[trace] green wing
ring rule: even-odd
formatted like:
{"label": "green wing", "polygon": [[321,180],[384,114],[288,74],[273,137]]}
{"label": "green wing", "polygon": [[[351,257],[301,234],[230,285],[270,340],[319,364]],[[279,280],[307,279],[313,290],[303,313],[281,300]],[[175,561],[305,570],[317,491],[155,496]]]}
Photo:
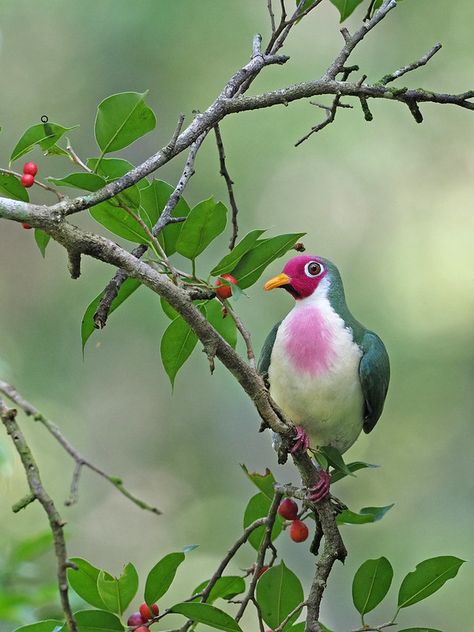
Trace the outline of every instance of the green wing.
{"label": "green wing", "polygon": [[359,373],[362,390],[365,401],[365,407],[363,427],[364,431],[368,433],[373,429],[381,415],[388,388],[390,376],[390,368],[388,355],[383,343],[377,335],[370,331],[366,331],[362,339],[361,346],[363,353],[359,367]]}
{"label": "green wing", "polygon": [[257,367],[258,372],[264,379],[266,382],[268,379],[268,372],[270,364],[272,351],[273,347],[277,334],[278,329],[281,323],[282,322],[278,322],[273,328],[268,335],[264,343],[259,359]]}

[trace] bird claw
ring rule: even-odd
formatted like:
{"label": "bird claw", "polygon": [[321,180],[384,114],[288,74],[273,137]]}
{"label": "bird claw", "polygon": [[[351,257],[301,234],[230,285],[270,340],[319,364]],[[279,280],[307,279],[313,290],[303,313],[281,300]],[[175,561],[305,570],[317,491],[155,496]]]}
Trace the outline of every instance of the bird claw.
{"label": "bird claw", "polygon": [[309,448],[309,438],[306,432],[302,426],[296,426],[296,434],[293,445],[291,449],[291,455],[299,452],[306,452]]}
{"label": "bird claw", "polygon": [[308,500],[312,502],[317,503],[321,501],[326,498],[329,493],[330,485],[330,477],[329,473],[325,470],[320,470],[319,475],[319,479],[316,485],[308,489]]}

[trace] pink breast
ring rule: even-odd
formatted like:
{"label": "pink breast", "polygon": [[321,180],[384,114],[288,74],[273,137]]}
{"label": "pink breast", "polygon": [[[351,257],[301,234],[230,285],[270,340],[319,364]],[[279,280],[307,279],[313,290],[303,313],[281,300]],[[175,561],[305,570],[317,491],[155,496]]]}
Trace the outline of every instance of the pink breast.
{"label": "pink breast", "polygon": [[328,370],[334,355],[332,343],[333,334],[322,314],[317,308],[308,307],[303,309],[296,309],[288,324],[287,335],[285,346],[292,362],[298,371],[314,375],[321,374]]}

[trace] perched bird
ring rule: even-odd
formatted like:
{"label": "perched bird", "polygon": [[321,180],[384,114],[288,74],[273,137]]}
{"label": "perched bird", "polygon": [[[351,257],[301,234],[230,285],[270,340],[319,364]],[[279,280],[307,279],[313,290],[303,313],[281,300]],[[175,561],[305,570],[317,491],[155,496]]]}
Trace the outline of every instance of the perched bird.
{"label": "perched bird", "polygon": [[[264,286],[265,290],[280,288],[287,290],[295,300],[295,305],[286,317],[272,329],[264,344],[258,366],[259,373],[268,381],[271,396],[298,429],[292,452],[330,446],[343,453],[355,442],[362,429],[367,433],[372,430],[381,415],[388,388],[390,373],[389,360],[384,344],[375,333],[367,329],[353,317],[346,304],[342,281],[338,270],[334,264],[319,256],[302,255],[292,258],[284,267],[283,272],[270,280]],[[326,496],[329,490],[329,475],[322,469],[319,484],[310,492],[310,499],[317,502]]]}

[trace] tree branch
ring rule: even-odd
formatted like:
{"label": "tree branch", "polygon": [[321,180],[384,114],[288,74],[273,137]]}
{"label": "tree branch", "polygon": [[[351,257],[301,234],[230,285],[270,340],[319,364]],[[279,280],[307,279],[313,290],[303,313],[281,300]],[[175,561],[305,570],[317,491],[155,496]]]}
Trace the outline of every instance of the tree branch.
{"label": "tree branch", "polygon": [[220,169],[220,174],[224,177],[227,187],[229,200],[232,212],[232,234],[229,245],[230,250],[234,249],[238,234],[238,223],[237,219],[238,213],[238,209],[235,198],[233,187],[234,182],[231,178],[226,165],[226,159],[224,147],[220,130],[219,125],[216,125],[214,128],[219,157]]}
{"label": "tree branch", "polygon": [[120,492],[140,508],[159,515],[163,512],[155,507],[150,505],[137,497],[125,488],[121,479],[108,474],[83,456],[63,435],[56,424],[47,418],[33,405],[19,394],[17,390],[11,385],[0,379],[0,392],[9,399],[28,416],[32,417],[34,421],[41,423],[46,429],[72,458],[76,464],[71,484],[70,496],[65,505],[71,505],[78,501],[78,486],[83,467],[86,467],[108,481]]}
{"label": "tree branch", "polygon": [[[69,565],[67,559],[67,553],[63,528],[65,524],[56,508],[55,504],[43,486],[38,468],[31,451],[16,421],[17,410],[8,408],[0,398],[0,416],[7,432],[11,437],[23,465],[31,493],[27,505],[32,501],[33,497],[38,500],[47,515],[52,533],[57,564],[57,579],[61,603],[69,632],[77,632],[77,628],[69,601],[67,577],[66,571]],[[23,500],[23,507],[27,506]]]}

